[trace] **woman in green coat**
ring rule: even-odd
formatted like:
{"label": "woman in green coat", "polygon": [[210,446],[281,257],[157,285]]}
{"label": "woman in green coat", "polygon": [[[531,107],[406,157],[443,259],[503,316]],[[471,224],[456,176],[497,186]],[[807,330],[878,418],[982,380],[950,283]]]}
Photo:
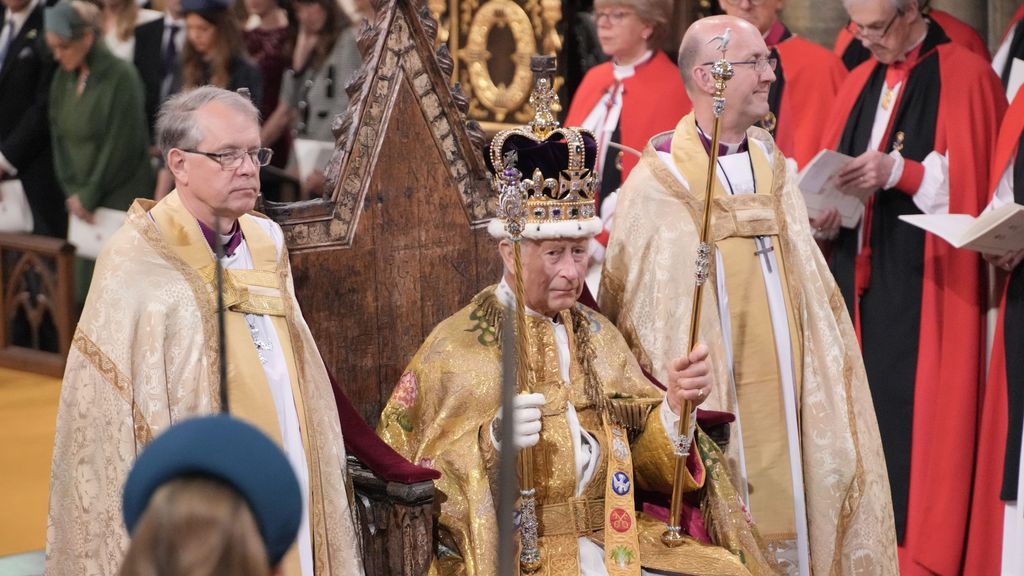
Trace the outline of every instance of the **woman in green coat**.
{"label": "woman in green coat", "polygon": [[[49,115],[56,173],[67,197],[66,203],[70,217],[92,223],[97,207],[127,210],[135,198],[151,196],[154,186],[154,176],[148,153],[149,138],[144,106],[144,90],[134,66],[114,56],[100,39],[101,12],[95,5],[81,0],[61,0],[45,12],[46,41],[60,67],[53,77],[49,98]],[[75,269],[76,298],[82,304],[90,284],[94,260],[78,257]]]}

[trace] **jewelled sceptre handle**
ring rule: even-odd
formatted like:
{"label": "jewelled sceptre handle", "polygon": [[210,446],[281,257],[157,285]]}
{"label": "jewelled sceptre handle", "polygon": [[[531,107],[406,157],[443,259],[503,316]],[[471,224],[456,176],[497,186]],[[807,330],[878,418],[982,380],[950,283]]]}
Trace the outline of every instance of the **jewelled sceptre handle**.
{"label": "jewelled sceptre handle", "polygon": [[[704,283],[708,279],[712,253],[711,240],[711,218],[712,198],[716,173],[720,132],[720,119],[725,107],[725,91],[727,83],[734,75],[733,65],[725,57],[732,29],[726,29],[722,35],[712,38],[710,42],[718,42],[721,58],[711,65],[711,73],[715,81],[715,92],[712,103],[714,116],[700,235],[700,241],[697,247],[694,296],[691,313],[688,342],[691,351],[696,346],[699,332]],[[674,453],[676,457],[669,520],[661,537],[662,542],[670,548],[682,545],[681,519],[683,492],[685,483],[686,465],[693,439],[690,434],[693,405],[686,399],[681,408]]]}

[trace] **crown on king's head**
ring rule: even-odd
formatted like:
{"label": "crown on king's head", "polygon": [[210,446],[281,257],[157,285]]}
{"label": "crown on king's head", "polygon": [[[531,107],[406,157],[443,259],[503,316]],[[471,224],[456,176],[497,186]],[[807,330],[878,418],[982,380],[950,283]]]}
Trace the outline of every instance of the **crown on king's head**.
{"label": "crown on king's head", "polygon": [[495,136],[484,156],[492,173],[491,188],[500,196],[497,215],[488,226],[489,233],[496,238],[522,238],[536,239],[592,237],[603,229],[596,208],[597,177],[593,170],[597,154],[596,139],[587,129],[560,127],[551,109],[559,102],[553,85],[555,61],[554,56],[534,56],[530,62],[536,80],[529,99],[535,111],[534,119],[528,125],[502,131]]}

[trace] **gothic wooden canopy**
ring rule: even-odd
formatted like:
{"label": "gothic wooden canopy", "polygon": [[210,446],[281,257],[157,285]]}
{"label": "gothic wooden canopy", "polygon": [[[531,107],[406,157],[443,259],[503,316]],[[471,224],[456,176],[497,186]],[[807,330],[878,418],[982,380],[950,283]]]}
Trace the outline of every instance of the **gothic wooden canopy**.
{"label": "gothic wooden canopy", "polygon": [[379,2],[375,21],[364,25],[359,41],[365,64],[349,84],[350,108],[335,120],[336,149],[327,171],[330,196],[322,199],[266,206],[266,212],[284,228],[299,300],[325,361],[361,414],[372,426],[402,371],[422,341],[439,321],[468,303],[476,292],[499,279],[501,267],[494,243],[482,227],[493,214],[496,202],[488,187],[481,151],[485,142],[477,124],[465,118],[468,102],[459,86],[448,85],[453,63],[445,44],[434,50],[437,26],[420,0]]}

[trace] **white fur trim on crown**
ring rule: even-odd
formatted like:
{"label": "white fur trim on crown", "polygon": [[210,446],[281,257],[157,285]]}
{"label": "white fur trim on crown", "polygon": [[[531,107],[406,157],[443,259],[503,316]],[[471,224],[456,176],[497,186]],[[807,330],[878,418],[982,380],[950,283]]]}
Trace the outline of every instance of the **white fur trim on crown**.
{"label": "white fur trim on crown", "polygon": [[[602,222],[597,216],[584,220],[568,220],[557,222],[528,223],[522,235],[525,239],[540,240],[563,238],[592,238],[601,232],[603,228]],[[494,217],[488,224],[487,228],[490,235],[497,239],[504,239],[509,238],[502,220]]]}

